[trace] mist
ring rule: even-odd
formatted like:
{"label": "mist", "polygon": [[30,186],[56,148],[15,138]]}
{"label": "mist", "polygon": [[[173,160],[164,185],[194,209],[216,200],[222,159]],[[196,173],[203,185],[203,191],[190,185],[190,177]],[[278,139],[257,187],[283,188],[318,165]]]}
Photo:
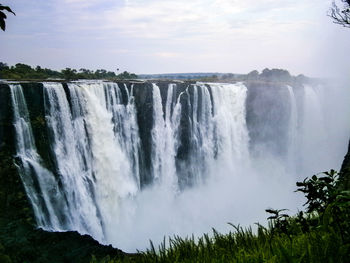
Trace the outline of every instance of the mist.
{"label": "mist", "polygon": [[280,208],[289,208],[293,212],[300,208],[302,203],[301,197],[294,193],[295,187],[295,179],[277,164],[271,165],[271,160],[259,165],[264,172],[259,172],[255,169],[250,167],[234,167],[222,166],[203,184],[174,195],[169,189],[165,189],[158,186],[154,186],[141,192],[136,198],[123,203],[120,215],[116,218],[111,230],[111,242],[114,246],[133,253],[137,250],[144,250],[150,247],[149,239],[156,245],[160,245],[163,239],[176,236],[189,237],[193,234],[196,238],[206,233],[211,233],[213,228],[223,233],[234,230],[227,222],[245,227],[252,226],[258,222],[266,226],[266,214],[264,210],[269,207]]}
{"label": "mist", "polygon": [[133,252],[150,248],[150,239],[156,247],[164,240],[175,236],[188,237],[199,237],[206,233],[212,233],[212,227],[223,233],[234,230],[228,223],[245,227],[255,227],[255,223],[267,224],[265,208],[288,209],[290,216],[303,209],[305,198],[299,193],[295,193],[296,187],[295,182],[330,169],[339,169],[347,148],[348,135],[350,131],[349,114],[349,91],[343,83],[333,83],[325,86],[305,87],[305,96],[298,103],[299,118],[303,117],[298,123],[295,145],[290,147],[295,147],[294,153],[289,150],[289,154],[295,155],[292,165],[285,159],[268,151],[261,153],[261,149],[250,152],[250,159],[246,162],[235,163],[227,160],[211,163],[208,179],[200,184],[180,192],[175,193],[170,189],[159,184],[150,187],[141,192],[134,198],[129,199],[122,204],[121,211],[110,230],[111,235],[109,240],[113,245],[126,251]]}
{"label": "mist", "polygon": [[[31,142],[16,145],[18,159],[23,165],[20,172],[29,176],[23,182],[34,209],[39,227],[49,231],[77,231],[83,234],[88,234],[103,244],[110,244],[127,252],[148,249],[150,239],[157,247],[165,238],[177,236],[185,237],[193,235],[198,237],[215,229],[224,234],[233,229],[228,223],[253,228],[255,223],[267,225],[265,208],[288,209],[291,215],[303,209],[304,198],[296,191],[295,182],[330,169],[339,169],[347,148],[350,125],[348,118],[350,112],[348,87],[341,83],[318,81],[292,86],[278,82],[197,83],[193,84],[156,82],[135,84],[105,82],[83,81],[67,84],[66,92],[61,83],[43,83],[44,104],[39,106],[45,109],[47,123],[45,128],[50,135],[49,143],[55,166],[49,171],[44,165],[35,146],[35,137],[32,132],[28,107],[25,100],[23,84],[10,84],[16,120],[15,126],[17,138],[24,138],[27,133]],[[39,181],[39,189],[30,180]]]}

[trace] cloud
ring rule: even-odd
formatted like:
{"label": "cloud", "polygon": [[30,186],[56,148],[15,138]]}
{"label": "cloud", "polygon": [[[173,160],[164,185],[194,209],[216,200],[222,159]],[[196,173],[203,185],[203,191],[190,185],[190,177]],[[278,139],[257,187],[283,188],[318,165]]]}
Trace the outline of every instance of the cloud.
{"label": "cloud", "polygon": [[[93,8],[87,10],[79,8],[69,11],[70,16],[64,16],[61,24],[66,26],[65,30],[70,31],[89,31],[108,32],[126,37],[153,39],[174,39],[178,40],[189,39],[200,37],[204,40],[221,35],[239,34],[248,29],[245,33],[260,35],[261,30],[268,32],[281,30],[290,30],[299,26],[305,25],[305,21],[296,21],[293,16],[293,12],[299,11],[296,7],[301,1],[290,1],[262,0],[258,2],[250,0],[241,1],[233,0],[194,0],[190,1],[180,0],[176,1],[164,0],[156,0],[142,1],[138,0],[130,1],[123,1],[123,3],[113,4],[109,1],[104,1],[106,8],[101,8],[97,11]],[[83,1],[85,6],[90,6],[96,4],[96,0]],[[82,0],[64,0],[68,3],[78,4],[82,2]],[[67,8],[61,8],[63,12],[66,12]],[[249,30],[252,28],[257,28],[260,30]],[[265,22],[265,26],[261,25]]]}
{"label": "cloud", "polygon": [[169,52],[157,52],[151,55],[157,56],[163,58],[177,58],[182,56],[182,54],[181,53]]}
{"label": "cloud", "polygon": [[[139,71],[143,71],[142,67],[146,62],[151,71],[156,72],[160,70],[172,71],[171,68],[180,67],[197,70],[217,70],[245,72],[261,65],[293,68],[311,68],[312,63],[301,63],[302,59],[318,55],[316,47],[322,42],[329,42],[335,50],[337,43],[326,37],[334,27],[326,16],[329,0],[209,0],[77,0],[49,1],[39,0],[34,4],[24,0],[17,0],[12,4],[18,16],[9,18],[9,30],[0,36],[0,48],[7,54],[6,48],[12,45],[18,46],[18,40],[27,44],[21,47],[29,53],[38,45],[53,48],[59,47],[71,54],[71,60],[82,59],[77,53],[88,54],[92,57],[84,59],[91,64],[98,60],[102,67],[103,59],[121,60],[131,68],[134,62]],[[4,0],[6,4],[11,5],[11,0]],[[107,52],[109,56],[103,56],[103,52]],[[171,65],[165,63],[171,59]],[[181,68],[174,71],[183,71]]]}

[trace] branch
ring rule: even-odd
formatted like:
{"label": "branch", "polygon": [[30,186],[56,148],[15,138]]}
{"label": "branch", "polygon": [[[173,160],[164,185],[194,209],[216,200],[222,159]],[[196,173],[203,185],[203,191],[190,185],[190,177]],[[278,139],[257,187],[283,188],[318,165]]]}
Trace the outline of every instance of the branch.
{"label": "branch", "polygon": [[342,1],[344,4],[343,8],[339,8],[335,1],[333,1],[332,6],[328,15],[329,16],[332,18],[334,23],[342,25],[342,26],[350,28],[350,0],[342,0]]}

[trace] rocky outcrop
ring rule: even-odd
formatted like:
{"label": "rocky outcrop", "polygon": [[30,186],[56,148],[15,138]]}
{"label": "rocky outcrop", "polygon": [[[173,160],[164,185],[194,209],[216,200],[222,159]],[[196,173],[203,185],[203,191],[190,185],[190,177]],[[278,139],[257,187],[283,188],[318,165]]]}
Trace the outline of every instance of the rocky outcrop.
{"label": "rocky outcrop", "polygon": [[348,151],[345,157],[344,156],[344,161],[343,161],[340,173],[340,177],[342,181],[342,183],[345,189],[350,189],[350,140],[349,142]]}

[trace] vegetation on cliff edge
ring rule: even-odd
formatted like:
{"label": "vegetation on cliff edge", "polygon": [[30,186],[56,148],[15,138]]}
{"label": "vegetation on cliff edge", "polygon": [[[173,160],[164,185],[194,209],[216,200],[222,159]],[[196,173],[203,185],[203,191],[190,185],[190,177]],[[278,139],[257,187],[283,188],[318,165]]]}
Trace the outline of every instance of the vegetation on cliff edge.
{"label": "vegetation on cliff edge", "polygon": [[30,66],[25,64],[19,63],[13,66],[8,66],[6,63],[0,62],[0,79],[26,80],[41,79],[62,79],[67,80],[90,79],[102,79],[115,80],[134,79],[138,78],[136,74],[125,71],[119,74],[117,74],[114,72],[103,69],[98,69],[94,71],[88,69],[82,68],[78,70],[69,68],[66,68],[60,71],[57,71],[50,69],[37,66],[34,69]]}

